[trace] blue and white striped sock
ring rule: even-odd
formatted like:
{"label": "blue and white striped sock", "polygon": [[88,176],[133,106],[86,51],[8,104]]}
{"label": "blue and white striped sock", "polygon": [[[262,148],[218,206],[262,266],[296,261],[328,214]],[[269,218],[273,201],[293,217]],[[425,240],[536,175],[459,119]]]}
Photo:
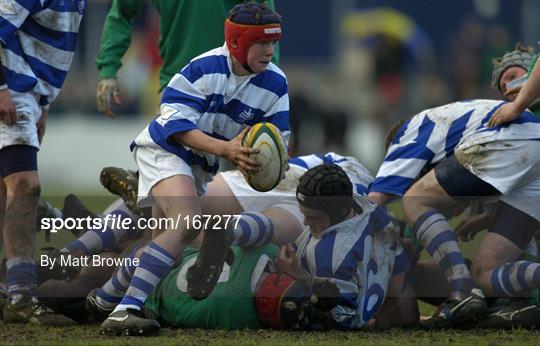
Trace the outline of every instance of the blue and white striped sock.
{"label": "blue and white striped sock", "polygon": [[123,299],[117,306],[114,311],[130,309],[140,310],[144,304],[148,296],[158,283],[169,271],[175,262],[175,257],[160,246],[152,241],[144,250],[140,257],[139,265],[136,269],[130,284]]}
{"label": "blue and white striped sock", "polygon": [[461,298],[467,295],[474,286],[474,283],[459,247],[457,237],[455,233],[450,227],[445,217],[441,214],[434,210],[430,210],[419,217],[413,226],[413,231],[441,270],[451,286],[452,296]]}
{"label": "blue and white striped sock", "polygon": [[29,258],[14,258],[6,261],[6,266],[7,270],[6,275],[7,292],[9,297],[20,294],[21,295],[35,295],[35,290],[38,280],[34,260]]}
{"label": "blue and white striped sock", "polygon": [[[116,251],[119,243],[123,241],[129,236],[138,234],[138,230],[135,228],[131,229],[131,227],[135,227],[138,217],[122,204],[122,205],[104,215],[102,219],[104,224],[102,227],[90,229],[77,239],[65,246],[62,250],[66,252],[81,251],[83,254],[88,255],[97,254],[104,250],[111,250]],[[124,227],[116,227],[119,223],[119,221],[127,218],[131,219],[130,226],[126,228]],[[111,226],[112,221],[108,221],[109,225],[105,224],[105,219],[106,215],[114,215],[115,217],[114,227]]]}
{"label": "blue and white striped sock", "polygon": [[508,296],[515,297],[529,290],[540,288],[540,263],[536,263],[528,261],[520,261],[516,262],[512,262],[493,269],[490,278],[492,289],[501,296]]}
{"label": "blue and white striped sock", "polygon": [[237,223],[237,227],[233,230],[233,236],[232,245],[248,247],[249,246],[255,247],[256,246],[261,246],[269,242],[272,238],[274,234],[274,226],[272,222],[268,217],[261,213],[253,212],[244,212],[239,215],[239,219]]}
{"label": "blue and white striped sock", "polygon": [[131,282],[133,275],[137,267],[132,260],[135,258],[136,252],[139,248],[137,247],[130,252],[130,254],[125,258],[132,259],[129,261],[125,261],[123,266],[119,268],[112,276],[96,293],[96,299],[99,305],[105,308],[113,308],[118,304],[119,304]]}

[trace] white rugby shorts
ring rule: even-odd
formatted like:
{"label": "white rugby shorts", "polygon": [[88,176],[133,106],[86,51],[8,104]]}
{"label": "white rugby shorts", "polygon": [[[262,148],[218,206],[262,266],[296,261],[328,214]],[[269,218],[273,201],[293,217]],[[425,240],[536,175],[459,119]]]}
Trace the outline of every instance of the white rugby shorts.
{"label": "white rugby shorts", "polygon": [[296,199],[296,188],[298,184],[299,178],[303,175],[306,170],[297,166],[291,165],[289,170],[286,172],[285,177],[276,188],[268,192],[260,192],[251,188],[240,172],[236,170],[220,172],[225,182],[229,187],[244,210],[254,212],[261,212],[268,208],[275,207],[281,208],[293,215],[298,220],[300,224],[303,224],[304,218],[299,209],[298,203]]}
{"label": "white rugby shorts", "polygon": [[491,142],[465,147],[461,145],[455,149],[455,156],[462,166],[484,181],[490,184],[502,193],[500,200],[522,211],[540,221],[540,141],[528,140],[508,140]]}
{"label": "white rugby shorts", "polygon": [[204,171],[199,165],[189,165],[177,155],[170,153],[159,147],[137,146],[134,149],[133,154],[139,170],[139,177],[137,205],[140,207],[148,207],[153,205],[155,201],[151,194],[151,190],[153,186],[162,180],[169,178],[176,175],[183,175],[191,177],[193,179],[198,196],[204,195],[206,191],[208,182],[212,180],[214,174]]}
{"label": "white rugby shorts", "polygon": [[36,125],[40,118],[42,113],[42,109],[38,102],[38,96],[33,93],[19,93],[10,91],[14,103],[16,108],[16,123],[12,125],[6,125],[4,122],[0,121],[0,149],[13,145],[28,145],[39,149],[40,145],[39,144]]}

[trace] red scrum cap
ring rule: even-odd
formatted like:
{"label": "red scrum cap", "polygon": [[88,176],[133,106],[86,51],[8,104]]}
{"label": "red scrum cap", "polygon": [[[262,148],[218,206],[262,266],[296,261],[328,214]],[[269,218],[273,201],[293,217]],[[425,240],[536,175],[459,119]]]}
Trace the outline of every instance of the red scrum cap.
{"label": "red scrum cap", "polygon": [[254,2],[248,2],[248,3],[236,5],[229,13],[225,22],[225,38],[227,46],[232,56],[243,65],[247,65],[247,56],[249,48],[252,44],[262,41],[270,41],[279,40],[281,35],[281,16],[269,8],[261,4]]}
{"label": "red scrum cap", "polygon": [[284,273],[272,273],[265,278],[258,288],[255,294],[255,306],[258,317],[264,325],[274,329],[291,329],[297,327],[303,314],[303,306],[309,302],[312,293],[311,288],[302,284],[293,277]]}

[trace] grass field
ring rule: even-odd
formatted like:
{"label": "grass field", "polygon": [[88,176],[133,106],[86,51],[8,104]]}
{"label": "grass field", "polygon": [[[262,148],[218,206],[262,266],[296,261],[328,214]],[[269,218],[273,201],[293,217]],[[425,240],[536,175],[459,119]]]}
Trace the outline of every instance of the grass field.
{"label": "grass field", "polygon": [[[540,332],[518,329],[506,331],[498,330],[441,331],[429,332],[417,329],[408,330],[396,329],[387,331],[355,332],[281,332],[264,330],[252,331],[222,331],[189,329],[179,330],[165,328],[158,337],[139,338],[133,337],[111,338],[99,334],[99,325],[91,325],[63,328],[49,328],[21,325],[4,325],[0,321],[0,344],[11,345],[29,344],[36,345],[157,345],[241,345],[269,345],[280,344],[303,345],[442,345],[452,344],[483,345],[533,345],[538,344]],[[61,246],[74,237],[67,231],[60,231],[51,235],[51,243],[45,243],[43,233],[38,235],[38,249],[42,246]],[[100,211],[115,198],[111,197],[94,197],[85,196],[81,198],[93,211]],[[462,244],[463,251],[471,256],[481,237],[472,242]],[[45,197],[55,205],[61,207],[64,193],[59,193]],[[419,308],[424,315],[431,313],[433,307],[422,303]]]}
{"label": "grass field", "polygon": [[23,344],[44,345],[155,345],[163,346],[168,345],[255,345],[259,346],[280,344],[301,345],[448,345],[536,345],[540,336],[540,331],[513,330],[509,331],[482,330],[466,331],[445,331],[429,332],[418,330],[392,330],[381,332],[315,332],[311,333],[301,332],[282,332],[262,330],[252,331],[216,331],[189,329],[183,330],[163,329],[160,336],[143,338],[133,337],[112,338],[100,335],[98,331],[98,326],[86,326],[63,328],[53,328],[33,327],[18,325],[0,325],[0,343],[6,345],[19,345]]}

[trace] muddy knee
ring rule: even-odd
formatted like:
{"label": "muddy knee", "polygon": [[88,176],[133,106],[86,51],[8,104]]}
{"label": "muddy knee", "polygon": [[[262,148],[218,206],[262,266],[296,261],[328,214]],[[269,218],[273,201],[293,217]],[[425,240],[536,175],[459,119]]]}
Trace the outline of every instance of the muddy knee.
{"label": "muddy knee", "polygon": [[21,196],[28,196],[37,197],[41,194],[41,189],[39,180],[38,176],[36,172],[23,172],[10,175],[4,179],[8,193],[8,195]]}

